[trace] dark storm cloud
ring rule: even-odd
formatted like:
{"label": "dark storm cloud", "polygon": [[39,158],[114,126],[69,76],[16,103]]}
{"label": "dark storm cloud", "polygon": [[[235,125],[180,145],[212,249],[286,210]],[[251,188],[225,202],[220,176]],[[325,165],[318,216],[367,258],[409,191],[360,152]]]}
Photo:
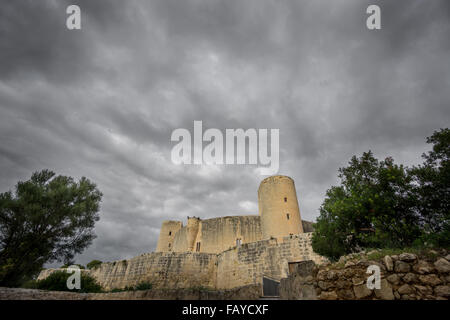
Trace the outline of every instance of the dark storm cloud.
{"label": "dark storm cloud", "polygon": [[[97,183],[104,196],[95,242],[78,260],[83,264],[95,258],[105,260],[128,258],[155,249],[160,223],[167,219],[184,219],[193,215],[207,218],[226,215],[257,214],[257,188],[262,176],[256,175],[253,166],[175,166],[170,162],[171,132],[177,128],[193,129],[193,120],[202,120],[204,128],[280,128],[280,173],[295,178],[303,218],[315,220],[326,189],[337,182],[337,168],[345,165],[352,155],[372,149],[379,159],[391,155],[399,162],[416,165],[426,148],[425,137],[440,127],[448,126],[450,118],[450,62],[450,5],[448,1],[296,1],[227,0],[77,1],[82,11],[82,31],[70,31],[65,28],[65,9],[73,1],[4,1],[0,7],[0,143],[1,191],[6,191],[18,180],[27,179],[33,171],[45,168],[76,177],[86,176]],[[382,9],[382,30],[370,31],[365,27],[367,5],[377,3]]]}

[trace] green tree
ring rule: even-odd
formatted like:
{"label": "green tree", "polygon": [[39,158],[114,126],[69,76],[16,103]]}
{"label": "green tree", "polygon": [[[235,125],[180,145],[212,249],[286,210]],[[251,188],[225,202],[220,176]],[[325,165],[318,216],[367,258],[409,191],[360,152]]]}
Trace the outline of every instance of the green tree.
{"label": "green tree", "polygon": [[102,195],[95,185],[83,176],[77,183],[73,178],[65,176],[56,176],[54,172],[47,170],[33,173],[30,180],[16,183],[15,190],[0,194],[0,286],[17,286],[39,272],[44,263],[56,261],[70,262],[75,255],[80,253],[89,245],[95,237],[93,230],[95,222],[99,219],[98,213]]}
{"label": "green tree", "polygon": [[89,269],[94,269],[98,267],[102,264],[102,261],[98,260],[93,260],[87,264],[86,267]]}
{"label": "green tree", "polygon": [[416,199],[412,191],[411,178],[405,168],[401,165],[396,165],[391,157],[381,162],[374,158],[372,152],[365,152],[360,158],[353,156],[349,163],[349,167],[339,168],[340,186],[334,186],[327,191],[325,200],[320,208],[320,215],[316,223],[312,241],[313,249],[317,252],[334,260],[342,255],[364,247],[397,247],[411,244],[420,234],[418,215],[415,209]]}
{"label": "green tree", "polygon": [[422,156],[425,160],[423,164],[417,167],[413,167],[410,171],[415,183],[414,188],[417,198],[417,210],[420,212],[421,222],[424,232],[423,241],[429,242],[437,246],[442,246],[446,247],[450,246],[450,129],[446,128],[435,132],[429,137],[427,137],[427,143],[433,144],[432,150]]}
{"label": "green tree", "polygon": [[83,270],[86,269],[83,265],[79,264],[77,264],[69,262],[70,263],[67,263],[61,266],[60,268],[65,269],[67,269],[69,266],[74,265],[78,266],[79,268]]}

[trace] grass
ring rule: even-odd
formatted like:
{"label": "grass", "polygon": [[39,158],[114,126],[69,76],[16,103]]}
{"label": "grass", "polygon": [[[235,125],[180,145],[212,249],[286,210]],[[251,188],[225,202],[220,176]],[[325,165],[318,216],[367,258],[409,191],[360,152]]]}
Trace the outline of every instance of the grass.
{"label": "grass", "polygon": [[[383,259],[386,255],[398,255],[402,253],[409,253],[416,254],[417,256],[429,259],[434,259],[438,257],[438,253],[432,252],[430,248],[420,247],[410,247],[408,248],[393,248],[377,249],[377,251],[370,254],[366,257],[370,260],[379,260]],[[371,250],[366,250],[369,251]]]}
{"label": "grass", "polygon": [[385,248],[381,249],[377,248],[365,248],[365,254],[361,253],[355,253],[347,257],[346,261],[342,262],[335,262],[331,265],[340,269],[345,267],[346,262],[351,261],[355,262],[360,260],[364,257],[368,260],[376,261],[380,261],[387,255],[391,256],[394,255],[398,255],[402,253],[411,253],[416,255],[421,258],[429,260],[434,260],[440,255],[436,252],[440,249],[439,248],[419,247],[408,247],[404,248]]}

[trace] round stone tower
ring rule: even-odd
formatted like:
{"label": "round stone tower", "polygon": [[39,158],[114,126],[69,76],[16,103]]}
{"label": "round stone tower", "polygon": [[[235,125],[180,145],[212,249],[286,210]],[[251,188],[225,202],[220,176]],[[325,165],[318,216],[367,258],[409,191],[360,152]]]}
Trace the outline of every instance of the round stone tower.
{"label": "round stone tower", "polygon": [[277,175],[266,178],[261,183],[258,190],[258,197],[259,213],[261,221],[261,228],[263,239],[267,239],[271,237],[281,239],[286,236],[303,233],[303,229],[300,214],[296,192],[294,182],[290,177]]}

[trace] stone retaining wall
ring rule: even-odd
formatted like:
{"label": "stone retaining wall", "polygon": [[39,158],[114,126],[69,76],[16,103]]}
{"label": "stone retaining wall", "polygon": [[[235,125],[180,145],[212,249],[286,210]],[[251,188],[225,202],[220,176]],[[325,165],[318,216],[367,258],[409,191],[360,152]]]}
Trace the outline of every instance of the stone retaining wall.
{"label": "stone retaining wall", "polygon": [[[299,263],[297,270],[281,281],[280,286],[280,299],[300,299],[351,300],[355,299],[408,300],[421,300],[425,299],[440,300],[447,300],[450,296],[450,253],[444,249],[439,252],[432,252],[426,256],[419,256],[407,252],[397,255],[388,255],[379,261],[368,260],[367,255],[363,254],[359,257],[354,255],[343,259],[338,264],[318,266],[311,262]],[[368,277],[372,274],[366,273],[369,265],[379,265],[381,273],[381,288],[370,290],[366,285]]]}

